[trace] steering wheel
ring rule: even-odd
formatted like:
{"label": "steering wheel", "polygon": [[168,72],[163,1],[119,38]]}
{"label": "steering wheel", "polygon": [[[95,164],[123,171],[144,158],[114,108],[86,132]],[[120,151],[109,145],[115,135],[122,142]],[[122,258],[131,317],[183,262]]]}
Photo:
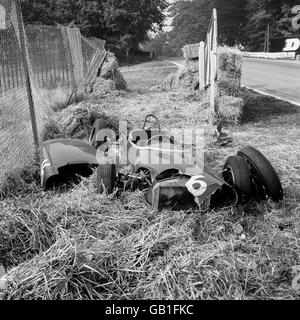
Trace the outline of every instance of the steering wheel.
{"label": "steering wheel", "polygon": [[143,128],[144,132],[146,128],[146,123],[149,123],[149,118],[154,118],[158,126],[159,132],[161,132],[161,128],[160,123],[158,119],[155,115],[148,115],[145,119]]}
{"label": "steering wheel", "polygon": [[171,143],[171,138],[168,136],[164,134],[162,135],[157,135],[153,137],[150,140],[149,138],[148,145],[150,145],[152,141],[152,140],[162,138],[162,141],[159,143],[163,143],[166,142]]}

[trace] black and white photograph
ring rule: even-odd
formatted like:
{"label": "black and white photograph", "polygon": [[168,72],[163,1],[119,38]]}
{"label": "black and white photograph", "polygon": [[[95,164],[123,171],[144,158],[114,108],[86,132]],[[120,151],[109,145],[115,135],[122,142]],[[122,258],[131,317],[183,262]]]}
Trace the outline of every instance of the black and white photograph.
{"label": "black and white photograph", "polygon": [[99,303],[98,315],[105,318],[182,317],[200,319],[202,302],[213,301],[300,301],[300,0],[0,0],[0,305],[8,301],[95,301]]}

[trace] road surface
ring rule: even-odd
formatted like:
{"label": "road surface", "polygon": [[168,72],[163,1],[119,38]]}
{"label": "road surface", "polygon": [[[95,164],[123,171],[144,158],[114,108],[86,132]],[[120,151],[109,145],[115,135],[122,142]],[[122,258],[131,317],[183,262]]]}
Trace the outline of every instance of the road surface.
{"label": "road surface", "polygon": [[247,87],[254,89],[263,93],[271,95],[291,102],[300,105],[300,61],[272,60],[262,59],[248,58],[244,60],[242,76],[242,84]]}
{"label": "road surface", "polygon": [[[278,98],[283,99],[296,104],[300,106],[300,61],[274,60],[267,59],[245,58],[244,61],[242,73],[242,85],[258,91],[264,94],[272,95]],[[183,66],[184,62],[182,59],[174,58],[175,59],[169,58],[167,61]]]}

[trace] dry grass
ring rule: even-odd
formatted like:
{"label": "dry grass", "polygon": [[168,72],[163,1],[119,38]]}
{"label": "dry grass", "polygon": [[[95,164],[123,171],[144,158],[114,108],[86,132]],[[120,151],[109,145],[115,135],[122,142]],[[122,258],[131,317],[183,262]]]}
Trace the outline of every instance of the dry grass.
{"label": "dry grass", "polygon": [[49,118],[45,124],[44,129],[42,135],[42,140],[44,141],[63,138],[70,138],[79,139],[87,141],[89,137],[92,125],[93,125],[96,119],[103,119],[107,124],[109,128],[113,129],[118,130],[118,118],[112,112],[106,113],[107,109],[103,106],[85,102],[81,102],[77,104],[73,104],[61,111],[56,113],[53,117]]}
{"label": "dry grass", "polygon": [[36,93],[35,92],[35,96],[39,96],[45,104],[55,112],[64,109],[67,105],[71,97],[72,93],[72,89],[68,88],[66,85],[62,85],[58,84],[57,87],[50,90],[48,89],[38,89]]}
{"label": "dry grass", "polygon": [[238,97],[229,96],[223,95],[218,98],[218,109],[217,107],[218,113],[220,118],[225,120],[228,122],[232,121],[234,123],[239,123],[241,119],[243,114],[244,102],[242,98]]}
{"label": "dry grass", "polygon": [[[291,289],[292,267],[299,263],[299,245],[295,227],[299,224],[299,217],[294,210],[293,205],[285,202],[285,213],[280,206],[269,203],[236,209],[229,208],[199,216],[197,212],[156,212],[147,206],[139,193],[126,193],[119,199],[97,196],[93,178],[66,194],[52,195],[31,195],[30,200],[26,205],[21,199],[7,201],[2,214],[5,218],[2,228],[2,259],[16,263],[25,261],[9,271],[1,286],[6,286],[4,298],[9,299],[207,299],[292,299],[300,296]],[[246,240],[240,240],[233,228],[237,222],[242,223],[247,236]]]}
{"label": "dry grass", "polygon": [[[300,264],[299,246],[300,234],[299,202],[300,198],[299,157],[297,142],[299,135],[299,110],[292,106],[245,90],[242,95],[246,102],[242,125],[225,128],[234,138],[234,146],[219,148],[209,145],[206,151],[208,164],[216,170],[221,169],[227,156],[234,154],[241,145],[250,144],[258,148],[268,157],[279,173],[283,184],[285,196],[283,203],[275,204],[271,202],[253,203],[243,207],[233,208],[229,207],[203,214],[196,212],[157,212],[148,206],[139,192],[125,192],[118,198],[114,195],[107,197],[96,194],[95,175],[68,192],[56,194],[42,192],[34,181],[26,181],[24,188],[0,203],[0,263],[8,269],[6,276],[0,280],[0,293],[4,299],[226,299],[300,299],[300,292],[293,289],[294,267]],[[205,124],[206,116],[201,108],[198,94],[187,92],[164,92],[158,89],[148,90],[157,74],[154,70],[149,76],[149,84],[142,88],[139,72],[135,81],[132,74],[124,75],[133,90],[128,92],[115,93],[99,101],[88,102],[108,115],[117,113],[140,128],[142,119],[147,112],[154,112],[160,116],[164,126],[199,127]],[[238,223],[242,225],[245,239],[240,238],[234,226]]]}
{"label": "dry grass", "polygon": [[175,72],[177,67],[170,63],[162,61],[153,61],[151,62],[143,63],[139,65],[133,65],[135,66],[121,68],[121,72],[122,72],[128,85],[129,90],[139,93],[148,93],[149,90],[162,84],[163,80],[171,73]]}
{"label": "dry grass", "polygon": [[[12,90],[11,92],[6,92],[0,95],[0,185],[1,183],[2,175],[7,171],[21,168],[25,164],[29,164],[33,157],[33,140],[32,131],[26,93],[22,88]],[[16,158],[16,152],[20,156]]]}

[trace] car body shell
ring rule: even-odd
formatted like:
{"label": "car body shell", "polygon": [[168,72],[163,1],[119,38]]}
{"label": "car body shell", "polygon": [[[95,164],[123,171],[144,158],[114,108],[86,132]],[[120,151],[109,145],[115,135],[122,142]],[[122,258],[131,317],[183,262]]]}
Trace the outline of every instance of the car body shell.
{"label": "car body shell", "polygon": [[72,139],[60,139],[43,142],[42,151],[44,160],[41,166],[41,183],[43,188],[46,188],[56,182],[64,182],[72,175],[81,174],[79,175],[88,176],[91,172],[90,168],[98,165],[96,157],[96,150],[88,144],[80,140]]}

